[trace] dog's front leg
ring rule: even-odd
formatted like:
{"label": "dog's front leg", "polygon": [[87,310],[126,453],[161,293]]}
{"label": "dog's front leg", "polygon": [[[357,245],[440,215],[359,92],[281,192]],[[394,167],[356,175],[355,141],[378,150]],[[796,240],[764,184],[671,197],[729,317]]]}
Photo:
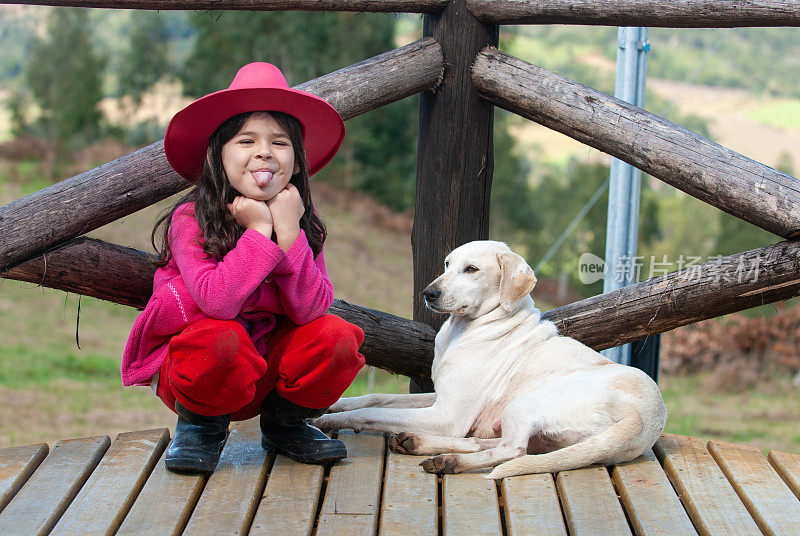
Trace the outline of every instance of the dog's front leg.
{"label": "dog's front leg", "polygon": [[314,421],[315,425],[326,430],[349,428],[356,430],[372,430],[391,433],[406,432],[417,434],[457,437],[463,437],[467,434],[475,416],[463,409],[442,407],[442,404],[435,403],[431,406],[422,408],[364,408],[348,411],[323,415]]}
{"label": "dog's front leg", "polygon": [[428,407],[434,404],[436,397],[436,393],[393,394],[375,393],[356,397],[342,398],[329,408],[328,412],[333,413],[347,411],[370,407],[384,407],[415,408]]}
{"label": "dog's front leg", "polygon": [[499,444],[502,438],[490,438],[486,439],[473,437],[445,437],[401,432],[389,437],[389,448],[393,451],[401,454],[418,455],[436,455],[444,453],[471,453],[495,447]]}

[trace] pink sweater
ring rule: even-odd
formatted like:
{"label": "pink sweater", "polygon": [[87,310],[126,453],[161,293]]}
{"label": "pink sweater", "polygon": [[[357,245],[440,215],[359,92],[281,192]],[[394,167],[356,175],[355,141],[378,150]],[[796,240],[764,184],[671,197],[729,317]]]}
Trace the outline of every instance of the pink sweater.
{"label": "pink sweater", "polygon": [[247,328],[258,351],[264,355],[266,349],[265,336],[274,329],[277,315],[284,315],[295,324],[305,324],[323,315],[333,302],[333,286],[328,278],[322,251],[315,260],[303,230],[286,253],[276,244],[256,230],[247,230],[220,262],[203,252],[203,235],[194,216],[194,208],[192,203],[178,207],[171,220],[170,239],[171,258],[167,265],[156,270],[153,293],[146,307],[135,320],[122,357],[121,372],[123,385],[148,384],[165,358],[170,338],[191,323],[206,317],[224,320],[237,320]]}

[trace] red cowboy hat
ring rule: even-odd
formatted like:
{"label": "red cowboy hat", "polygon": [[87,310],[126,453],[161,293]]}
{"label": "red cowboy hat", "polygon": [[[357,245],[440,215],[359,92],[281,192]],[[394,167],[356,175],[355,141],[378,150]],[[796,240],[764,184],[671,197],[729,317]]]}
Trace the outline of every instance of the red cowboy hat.
{"label": "red cowboy hat", "polygon": [[255,62],[244,66],[239,70],[228,88],[203,96],[176,113],[167,127],[164,142],[166,156],[171,166],[182,176],[192,182],[196,182],[203,168],[210,136],[221,124],[231,117],[240,113],[256,111],[277,111],[286,113],[298,119],[302,127],[309,175],[313,175],[328,163],[337,152],[344,139],[344,122],[336,109],[323,99],[309,93],[290,88],[280,70],[270,63]]}

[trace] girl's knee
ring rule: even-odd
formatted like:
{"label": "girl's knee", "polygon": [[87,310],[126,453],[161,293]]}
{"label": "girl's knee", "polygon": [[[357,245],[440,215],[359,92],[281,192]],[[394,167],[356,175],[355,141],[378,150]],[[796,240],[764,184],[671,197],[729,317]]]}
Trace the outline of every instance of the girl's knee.
{"label": "girl's knee", "polygon": [[318,344],[323,348],[321,354],[331,360],[332,365],[345,366],[349,365],[361,367],[364,363],[364,358],[358,351],[364,339],[364,334],[362,329],[334,315],[326,315],[318,319],[321,324],[317,332]]}
{"label": "girl's knee", "polygon": [[363,340],[363,330],[333,315],[326,315],[310,323],[299,327],[292,340],[303,342],[281,356],[280,369],[279,392],[294,403],[311,408],[319,408],[328,407],[336,401],[352,382],[358,372],[364,364],[364,359],[358,350]]}
{"label": "girl's knee", "polygon": [[235,321],[226,321],[211,319],[204,319],[190,325],[170,341],[169,354],[174,372],[188,381],[204,381],[213,383],[217,381],[236,381],[236,383],[251,383],[263,376],[266,370],[266,363],[256,350],[248,334],[242,325]]}

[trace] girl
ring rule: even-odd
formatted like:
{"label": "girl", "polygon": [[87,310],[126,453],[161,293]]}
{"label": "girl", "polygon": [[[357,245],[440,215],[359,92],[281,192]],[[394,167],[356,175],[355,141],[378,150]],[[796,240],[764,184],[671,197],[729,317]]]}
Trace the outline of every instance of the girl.
{"label": "girl", "polygon": [[323,251],[326,228],[313,209],[308,179],[334,156],[344,139],[344,121],[332,106],[311,94],[289,88],[280,70],[268,63],[251,63],[241,68],[229,88],[202,97],[176,114],[167,128],[164,143],[165,156],[176,171],[197,186],[155,225],[152,244],[161,225],[163,237],[152,297],[135,322],[123,355],[121,371],[124,385],[151,385],[157,395],[179,415],[173,440],[164,457],[167,469],[184,472],[212,472],[218,462],[230,420],[244,420],[260,414],[262,446],[306,463],[325,463],[347,456],[343,442],[329,438],[304,420],[321,415],[347,388],[365,361],[358,350],[364,338],[361,329],[325,312],[333,301],[333,288],[326,273]]}

